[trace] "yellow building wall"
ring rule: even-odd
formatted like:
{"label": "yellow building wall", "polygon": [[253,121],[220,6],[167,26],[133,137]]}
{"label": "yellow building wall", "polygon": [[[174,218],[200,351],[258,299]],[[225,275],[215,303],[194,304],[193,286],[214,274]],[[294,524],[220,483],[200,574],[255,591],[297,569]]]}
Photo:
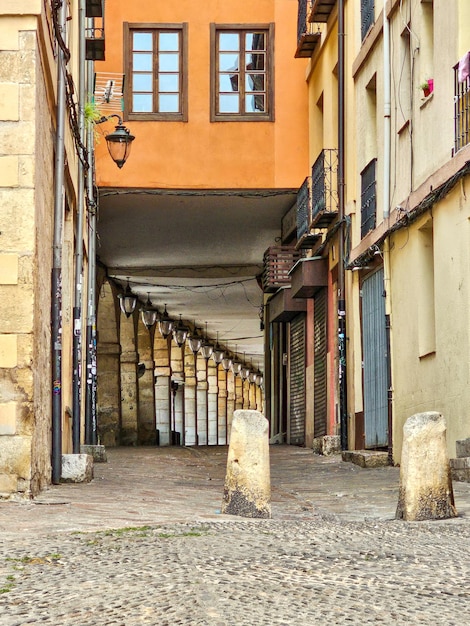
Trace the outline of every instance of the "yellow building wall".
{"label": "yellow building wall", "polygon": [[[470,349],[470,286],[468,280],[470,265],[468,241],[470,236],[470,203],[466,196],[466,185],[459,185],[442,201],[433,207],[432,215],[433,229],[433,267],[423,259],[422,229],[430,220],[429,214],[424,216],[409,228],[399,232],[392,239],[391,261],[392,265],[391,285],[393,296],[393,342],[394,430],[393,444],[395,460],[400,458],[402,443],[402,428],[407,418],[417,412],[433,410],[440,411],[446,417],[448,450],[449,456],[455,456],[455,441],[470,436],[468,409],[470,398],[470,369],[468,356]],[[430,274],[433,278],[434,298],[429,283]],[[427,331],[428,337],[423,337],[422,326]],[[434,350],[430,342],[434,338]]]}

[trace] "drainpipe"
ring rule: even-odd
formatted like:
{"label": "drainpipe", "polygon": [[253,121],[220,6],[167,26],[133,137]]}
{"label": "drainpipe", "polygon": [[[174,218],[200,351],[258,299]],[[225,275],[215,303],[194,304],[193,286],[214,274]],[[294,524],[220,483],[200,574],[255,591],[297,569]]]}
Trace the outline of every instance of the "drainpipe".
{"label": "drainpipe", "polygon": [[339,368],[339,397],[341,450],[348,450],[348,424],[347,401],[346,354],[346,313],[345,290],[345,251],[344,247],[345,231],[345,35],[344,0],[338,0],[338,7],[338,175],[338,217],[340,225],[339,234],[338,257],[338,346]]}
{"label": "drainpipe", "polygon": [[383,194],[383,220],[389,219],[390,213],[390,186],[391,132],[391,76],[390,53],[390,25],[386,10],[386,6],[387,0],[383,0],[383,51],[384,73],[383,79],[384,83],[384,90],[383,94],[384,100],[384,168],[383,173],[384,177]]}
{"label": "drainpipe", "polygon": [[[97,426],[96,403],[97,386],[96,327],[96,226],[97,220],[96,216],[97,206],[94,184],[94,129],[91,123],[87,130],[87,147],[89,168],[87,178],[88,228],[88,302],[86,340],[87,349],[86,360],[85,441],[86,445],[97,445]],[[93,61],[88,61],[87,69],[88,98],[92,98],[91,87],[93,83],[94,67]]]}
{"label": "drainpipe", "polygon": [[[81,400],[81,365],[82,343],[81,335],[82,321],[83,254],[84,193],[84,173],[83,158],[78,159],[78,174],[77,209],[75,266],[75,290],[73,314],[73,386],[72,409],[72,431],[73,453],[76,454],[80,452]],[[84,106],[85,100],[85,0],[80,0],[78,20],[79,42],[79,83],[78,106],[78,118],[80,142],[83,147],[85,140]]]}
{"label": "drainpipe", "polygon": [[[53,250],[53,262],[51,282],[52,308],[51,315],[52,337],[52,382],[53,386],[52,409],[52,484],[59,484],[61,476],[62,450],[62,346],[61,338],[62,330],[62,237],[64,214],[64,173],[65,151],[64,141],[66,96],[65,79],[65,52],[59,44],[58,49],[57,72],[57,120],[55,150],[54,213]],[[61,34],[65,34],[66,18],[66,3],[62,2],[58,11],[58,24]]]}
{"label": "drainpipe", "polygon": [[[390,23],[387,15],[386,0],[383,1],[383,52],[384,90],[383,94],[384,100],[384,154],[383,159],[384,163],[383,176],[383,221],[389,220],[390,214],[390,193],[391,185],[390,178],[391,156],[391,69],[390,46]],[[393,424],[392,401],[391,358],[391,298],[390,277],[391,273],[390,266],[390,240],[386,237],[383,247],[384,273],[384,288],[386,321],[387,349],[386,357],[387,361],[388,415],[388,451],[389,463],[393,465],[393,445],[392,430]]]}

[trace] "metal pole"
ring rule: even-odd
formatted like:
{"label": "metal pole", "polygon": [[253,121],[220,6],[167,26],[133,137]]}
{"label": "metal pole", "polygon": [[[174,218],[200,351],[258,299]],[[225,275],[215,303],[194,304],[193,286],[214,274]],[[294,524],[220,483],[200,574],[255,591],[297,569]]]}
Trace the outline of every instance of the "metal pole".
{"label": "metal pole", "polygon": [[[52,309],[51,313],[52,339],[52,381],[53,386],[52,409],[52,484],[59,484],[61,476],[62,452],[62,345],[61,341],[62,329],[62,236],[64,213],[64,174],[65,152],[64,141],[66,96],[65,73],[65,54],[63,49],[59,44],[58,49],[57,78],[57,120],[55,162],[54,201],[53,263],[51,281]],[[66,5],[63,1],[58,11],[58,27],[63,35],[66,24]]]}
{"label": "metal pole", "polygon": [[186,385],[185,366],[185,348],[183,343],[182,349],[181,347],[182,353],[182,375],[183,379],[182,398],[182,422],[181,445],[185,447],[185,430],[186,426],[185,411],[185,389]]}
{"label": "metal pole", "polygon": [[229,444],[228,443],[228,370],[225,370],[225,383],[226,387],[225,402],[225,445]]}
{"label": "metal pole", "polygon": [[206,427],[206,445],[209,445],[209,391],[208,368],[208,363],[209,359],[205,358],[206,368],[206,413],[205,417]]}
{"label": "metal pole", "polygon": [[340,225],[339,234],[338,257],[338,343],[340,430],[341,448],[345,451],[348,447],[347,391],[346,364],[346,313],[345,290],[345,266],[344,262],[345,254],[344,244],[345,210],[345,35],[344,0],[339,0],[338,5],[338,214]]}
{"label": "metal pole", "polygon": [[[97,422],[96,405],[97,381],[96,321],[96,246],[97,200],[94,187],[94,130],[91,123],[87,131],[87,143],[89,168],[87,179],[88,217],[88,302],[86,339],[87,350],[86,367],[86,404],[85,427],[85,443],[89,445],[96,445],[98,440],[97,435]],[[88,61],[87,66],[88,98],[92,97],[90,87],[93,83],[94,66],[92,61]]]}
{"label": "metal pole", "polygon": [[198,387],[197,370],[197,353],[194,353],[194,360],[195,382],[195,439],[196,447],[198,444],[198,396],[197,391]]}
{"label": "metal pole", "polygon": [[[84,201],[84,174],[83,159],[79,157],[78,166],[77,214],[75,254],[75,292],[73,314],[73,386],[72,409],[72,428],[73,454],[80,453],[81,401],[81,369],[82,339],[81,335],[82,323],[83,247]],[[78,107],[78,118],[80,141],[83,146],[85,142],[85,132],[84,107],[86,91],[85,66],[85,0],[80,0],[78,21],[79,39],[79,84]]]}

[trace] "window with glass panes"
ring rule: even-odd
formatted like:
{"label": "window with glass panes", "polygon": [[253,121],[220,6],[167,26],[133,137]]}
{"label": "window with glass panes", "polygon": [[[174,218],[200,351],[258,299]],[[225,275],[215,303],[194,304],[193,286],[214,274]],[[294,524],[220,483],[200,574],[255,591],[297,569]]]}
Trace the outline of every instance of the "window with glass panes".
{"label": "window with glass panes", "polygon": [[218,25],[213,27],[213,53],[212,57],[213,67],[212,119],[232,119],[271,120],[273,112],[272,97],[272,53],[273,37],[272,26],[242,28]]}
{"label": "window with glass panes", "polygon": [[186,78],[184,69],[185,59],[185,25],[176,26],[172,25],[159,26],[131,25],[128,30],[127,42],[127,63],[128,71],[127,75],[130,82],[127,93],[126,109],[130,119],[177,119],[181,120],[186,118]]}

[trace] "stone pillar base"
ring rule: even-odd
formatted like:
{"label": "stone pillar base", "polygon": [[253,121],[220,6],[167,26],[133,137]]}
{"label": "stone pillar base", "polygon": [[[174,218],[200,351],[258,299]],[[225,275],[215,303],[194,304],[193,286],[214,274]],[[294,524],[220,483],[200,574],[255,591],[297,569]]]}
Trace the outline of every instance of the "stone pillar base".
{"label": "stone pillar base", "polygon": [[222,513],[251,518],[271,518],[270,489],[270,472],[269,455],[268,422],[262,414],[257,411],[236,410],[232,422],[231,437],[228,454]]}
{"label": "stone pillar base", "polygon": [[451,477],[446,445],[446,424],[443,416],[437,412],[425,412],[413,415],[406,422],[403,429],[404,438],[400,470],[400,487],[396,518],[408,521],[416,521],[451,518],[457,515],[455,507]]}
{"label": "stone pillar base", "polygon": [[86,445],[81,445],[80,450],[81,454],[92,455],[94,463],[106,463],[107,461],[106,449],[104,445],[90,445],[84,444]]}
{"label": "stone pillar base", "polygon": [[70,483],[77,483],[90,482],[93,478],[93,456],[86,454],[64,454],[62,457],[62,465],[61,482]]}

